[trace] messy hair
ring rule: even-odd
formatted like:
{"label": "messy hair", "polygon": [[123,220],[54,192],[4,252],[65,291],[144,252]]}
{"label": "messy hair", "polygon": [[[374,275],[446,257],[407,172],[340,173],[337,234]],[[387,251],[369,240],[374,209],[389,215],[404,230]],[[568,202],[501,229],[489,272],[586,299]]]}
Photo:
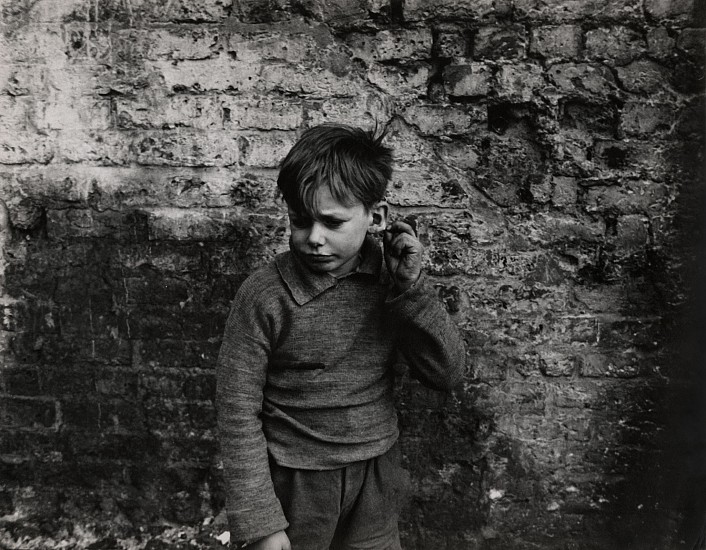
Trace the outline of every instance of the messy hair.
{"label": "messy hair", "polygon": [[316,193],[322,187],[327,187],[333,198],[342,204],[350,206],[359,200],[368,211],[375,203],[384,199],[388,183],[392,174],[392,149],[381,144],[386,133],[375,128],[369,131],[345,125],[333,124],[324,124],[306,130],[281,163],[277,184],[285,201],[295,212],[312,214],[317,212]]}

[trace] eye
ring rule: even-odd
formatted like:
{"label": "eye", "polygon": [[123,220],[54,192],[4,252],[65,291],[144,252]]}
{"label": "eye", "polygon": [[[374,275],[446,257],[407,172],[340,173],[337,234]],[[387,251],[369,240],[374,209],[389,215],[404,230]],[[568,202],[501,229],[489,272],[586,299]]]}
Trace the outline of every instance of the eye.
{"label": "eye", "polygon": [[324,221],[325,226],[332,229],[340,228],[343,224],[344,222],[340,220],[328,220]]}

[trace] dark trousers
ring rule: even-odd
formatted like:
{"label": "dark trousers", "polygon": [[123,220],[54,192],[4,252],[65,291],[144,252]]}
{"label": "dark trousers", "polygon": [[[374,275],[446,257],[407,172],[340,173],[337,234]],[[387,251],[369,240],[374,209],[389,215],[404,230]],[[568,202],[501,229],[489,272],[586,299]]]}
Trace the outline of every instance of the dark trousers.
{"label": "dark trousers", "polygon": [[399,449],[397,443],[384,455],[369,460],[353,463],[340,469],[319,471],[293,469],[280,466],[270,461],[271,474],[276,492],[290,525],[286,532],[294,550],[401,550],[397,521],[399,514],[409,495],[410,482],[408,473],[401,467]]}

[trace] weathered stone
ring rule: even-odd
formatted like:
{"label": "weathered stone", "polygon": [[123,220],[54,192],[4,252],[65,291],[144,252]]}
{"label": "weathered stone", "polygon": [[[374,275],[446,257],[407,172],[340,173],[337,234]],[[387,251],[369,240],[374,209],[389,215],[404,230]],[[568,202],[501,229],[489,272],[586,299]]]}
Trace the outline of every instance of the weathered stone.
{"label": "weathered stone", "polygon": [[442,20],[449,19],[456,21],[466,19],[474,20],[486,18],[496,14],[499,16],[508,14],[510,8],[503,2],[497,2],[489,0],[472,1],[464,0],[409,0],[404,3],[404,19],[411,21],[420,21],[437,18]]}
{"label": "weathered stone", "polygon": [[497,73],[496,78],[497,83],[494,87],[499,97],[503,99],[521,103],[528,102],[546,83],[544,76],[544,72],[540,66],[527,63],[528,64],[505,65],[501,66]]}
{"label": "weathered stone", "polygon": [[453,97],[469,97],[484,96],[488,94],[491,84],[490,84],[492,73],[488,65],[481,63],[473,63],[466,65],[450,65],[444,68],[443,75],[447,93]]}
{"label": "weathered stone", "polygon": [[628,19],[638,21],[642,20],[641,2],[637,0],[619,0],[611,2],[606,2],[599,0],[515,0],[514,7],[517,18],[553,23],[561,23],[586,19],[601,21],[618,21],[623,22]]}
{"label": "weathered stone", "polygon": [[669,33],[665,27],[655,27],[649,29],[646,36],[648,51],[651,56],[661,59],[663,59],[673,54],[673,49],[675,45],[675,39],[671,37]]}
{"label": "weathered stone", "polygon": [[474,124],[485,122],[486,118],[486,109],[474,109],[442,106],[431,104],[422,104],[404,109],[401,114],[407,123],[417,127],[423,135],[458,135],[468,133]]}
{"label": "weathered stone", "polygon": [[696,4],[695,0],[646,0],[645,5],[645,10],[648,16],[657,20],[662,20],[667,19],[674,20],[680,23],[690,22]]}
{"label": "weathered stone", "polygon": [[616,91],[616,84],[612,74],[608,68],[599,65],[577,64],[560,63],[552,66],[549,69],[548,74],[552,81],[564,92],[574,94],[581,96],[595,96],[604,97],[613,93]]}
{"label": "weathered stone", "polygon": [[431,56],[432,42],[432,35],[430,31],[426,30],[389,31],[385,30],[370,36],[362,34],[351,35],[347,39],[347,43],[351,47],[354,57],[358,57],[369,63],[396,60],[403,60],[407,62],[415,60],[427,59]]}
{"label": "weathered stone", "polygon": [[312,125],[327,123],[350,123],[350,121],[357,121],[358,126],[367,127],[383,126],[391,119],[393,106],[391,101],[386,95],[374,92],[370,92],[355,98],[340,98],[308,102],[306,105],[305,118]]}
{"label": "weathered stone", "polygon": [[577,58],[580,54],[582,50],[582,32],[580,26],[567,24],[565,25],[537,27],[532,30],[530,46],[530,52],[551,59],[570,59]]}
{"label": "weathered stone", "polygon": [[585,55],[592,59],[611,61],[618,65],[624,65],[638,58],[645,50],[645,41],[642,35],[626,27],[619,26],[592,30],[586,32],[585,41]]}
{"label": "weathered stone", "polygon": [[229,166],[237,163],[240,157],[237,141],[228,133],[215,131],[205,132],[178,130],[168,132],[145,132],[137,135],[132,146],[135,162],[144,165],[193,166]]}
{"label": "weathered stone", "polygon": [[403,68],[395,70],[384,66],[375,66],[368,73],[368,81],[394,97],[405,97],[417,98],[426,95],[428,81],[430,74],[430,66],[423,64],[408,68]]}
{"label": "weathered stone", "polygon": [[437,35],[433,47],[433,52],[437,57],[444,58],[449,58],[456,59],[466,57],[468,50],[468,46],[466,37],[461,31],[453,30],[440,30]]}
{"label": "weathered stone", "polygon": [[684,29],[679,35],[677,39],[676,46],[681,50],[694,57],[702,59],[706,56],[706,29],[700,29]]}
{"label": "weathered stone", "polygon": [[639,60],[617,69],[617,76],[623,88],[630,92],[647,94],[654,93],[662,89],[667,81],[667,72],[665,68],[650,60]]}
{"label": "weathered stone", "polygon": [[553,179],[553,190],[551,199],[553,204],[560,207],[569,207],[575,205],[577,201],[577,195],[578,187],[576,179],[569,177],[555,176]]}
{"label": "weathered stone", "polygon": [[476,59],[491,59],[495,60],[499,59],[524,57],[527,42],[524,27],[520,26],[514,26],[512,27],[482,27],[475,35],[473,41],[473,57]]}
{"label": "weathered stone", "polygon": [[672,105],[665,103],[661,103],[634,101],[629,101],[624,107],[621,116],[621,129],[628,135],[646,136],[651,135],[664,135],[670,133],[675,122],[676,114]]}
{"label": "weathered stone", "polygon": [[664,207],[668,199],[668,193],[664,185],[658,185],[653,182],[637,180],[638,181],[627,181],[623,186],[598,186],[588,188],[585,192],[584,205],[590,211],[599,211],[616,212],[620,214],[633,214],[638,213],[655,215]]}

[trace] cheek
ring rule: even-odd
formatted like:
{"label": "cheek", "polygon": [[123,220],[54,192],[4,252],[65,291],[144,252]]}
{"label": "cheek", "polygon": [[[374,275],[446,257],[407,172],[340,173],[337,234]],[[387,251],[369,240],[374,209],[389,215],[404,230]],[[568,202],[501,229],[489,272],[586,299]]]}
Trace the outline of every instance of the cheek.
{"label": "cheek", "polygon": [[306,241],[306,231],[300,228],[290,225],[290,232],[291,238],[293,242],[300,243]]}

